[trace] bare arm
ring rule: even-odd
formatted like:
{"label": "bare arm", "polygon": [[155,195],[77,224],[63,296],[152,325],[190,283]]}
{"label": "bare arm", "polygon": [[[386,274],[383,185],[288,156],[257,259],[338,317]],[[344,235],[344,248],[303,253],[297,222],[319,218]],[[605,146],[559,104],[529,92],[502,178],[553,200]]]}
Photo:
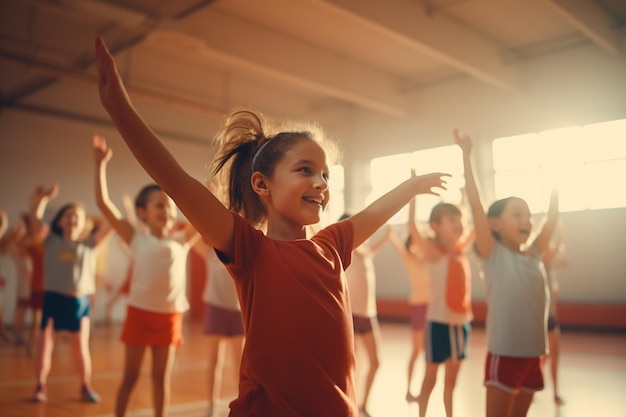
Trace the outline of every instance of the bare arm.
{"label": "bare arm", "polygon": [[[409,203],[409,220],[408,224],[409,228],[409,233],[411,238],[411,242],[419,251],[426,260],[430,261],[434,261],[439,258],[441,254],[427,237],[424,237],[417,224],[416,215],[416,197],[413,197]],[[412,168],[410,176],[415,177],[415,172]]]}
{"label": "bare arm", "polygon": [[47,188],[40,186],[36,188],[30,198],[29,217],[30,233],[32,238],[36,241],[41,241],[45,238],[44,231],[47,231],[46,225],[42,221],[46,208],[50,200],[54,199],[58,195],[59,189],[59,185],[55,182],[51,187]]}
{"label": "bare arm", "polygon": [[95,47],[96,59],[99,81],[99,90],[101,102],[134,156],[146,171],[174,201],[187,218],[210,245],[216,248],[230,258],[233,253],[234,218],[228,210],[203,184],[192,177],[181,167],[159,138],[144,121],[133,106],[117,70],[114,59],[110,54],[102,38],[97,37]]}
{"label": "bare arm", "polygon": [[557,189],[553,187],[551,195],[550,204],[547,216],[543,225],[533,244],[534,244],[541,255],[549,249],[549,243],[551,239],[558,222],[559,216],[559,195]]}
{"label": "bare arm", "polygon": [[488,257],[494,245],[494,238],[492,234],[488,219],[482,204],[479,192],[478,183],[473,169],[472,144],[472,140],[468,135],[460,133],[458,129],[454,129],[454,134],[456,142],[461,148],[463,153],[464,173],[466,183],[465,190],[467,199],[473,219],[477,253],[482,258]]}
{"label": "bare arm", "polygon": [[424,175],[410,178],[375,201],[367,207],[350,218],[354,227],[354,238],[353,249],[357,248],[390,218],[394,214],[410,201],[409,200],[416,194],[438,194],[432,189],[436,187],[445,189],[445,180],[442,178],[448,174],[436,173]]}
{"label": "bare arm", "polygon": [[129,244],[133,236],[135,231],[131,223],[121,217],[121,213],[111,200],[108,189],[107,176],[107,166],[112,156],[112,149],[108,147],[105,138],[94,134],[92,141],[94,154],[95,170],[95,194],[97,206],[112,229],[119,235],[123,242]]}

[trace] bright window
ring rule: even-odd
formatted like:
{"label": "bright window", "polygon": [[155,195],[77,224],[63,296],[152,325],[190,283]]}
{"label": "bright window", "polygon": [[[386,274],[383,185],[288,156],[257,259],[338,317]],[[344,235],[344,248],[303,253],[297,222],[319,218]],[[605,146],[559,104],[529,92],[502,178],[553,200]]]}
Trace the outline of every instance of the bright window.
{"label": "bright window", "polygon": [[495,193],[496,198],[503,198],[512,195],[516,195],[526,200],[532,212],[539,213],[547,210],[551,188],[555,185],[559,190],[561,211],[570,211],[622,207],[626,207],[626,195],[621,188],[616,187],[617,179],[626,177],[626,119],[578,127],[571,127],[512,137],[500,138],[493,141],[493,153]]}
{"label": "bright window", "polygon": [[[447,181],[448,190],[443,192],[440,196],[428,195],[420,195],[417,201],[417,218],[421,221],[427,221],[433,206],[439,202],[444,201],[456,204],[461,203],[461,194],[460,190],[464,185],[461,149],[454,145],[423,150],[410,153],[399,154],[372,159],[370,165],[371,183],[372,191],[365,204],[369,204],[402,182],[409,178],[411,168],[415,169],[417,176],[433,172],[443,172],[452,175]],[[408,205],[393,216],[389,223],[394,224],[406,223],[408,218]]]}

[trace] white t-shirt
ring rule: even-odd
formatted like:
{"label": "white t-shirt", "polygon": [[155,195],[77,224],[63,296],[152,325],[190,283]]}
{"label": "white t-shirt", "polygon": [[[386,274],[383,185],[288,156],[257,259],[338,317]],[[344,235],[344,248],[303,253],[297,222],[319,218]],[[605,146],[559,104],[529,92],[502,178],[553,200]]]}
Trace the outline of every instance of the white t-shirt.
{"label": "white t-shirt", "polygon": [[169,238],[160,239],[148,233],[136,230],[130,244],[133,255],[133,269],[128,300],[129,305],[145,310],[164,313],[188,311],[189,305],[186,294],[187,270],[187,256],[191,245]]}
{"label": "white t-shirt", "polygon": [[206,259],[207,274],[203,296],[203,301],[208,304],[230,310],[240,311],[240,306],[233,278],[232,278],[222,262],[217,257],[213,248],[209,248]]}
{"label": "white t-shirt", "polygon": [[376,303],[375,282],[375,269],[372,256],[370,250],[365,246],[360,246],[352,252],[352,262],[345,272],[353,315],[364,317],[376,317],[377,313]]}
{"label": "white t-shirt", "polygon": [[[454,325],[461,325],[472,320],[471,303],[470,299],[471,289],[471,270],[466,256],[462,254],[457,255],[453,254],[444,254],[435,262],[429,262],[428,267],[429,287],[431,296],[429,300],[426,317],[428,321]],[[456,260],[460,263],[464,275],[459,277],[463,282],[454,282],[449,279],[449,262],[451,256],[457,256]],[[463,296],[457,301],[458,304],[462,299],[466,301],[465,310],[459,305],[455,306],[451,305],[447,292],[450,291],[449,285],[458,285],[462,287],[458,288],[451,288]]]}
{"label": "white t-shirt", "polygon": [[536,357],[543,355],[547,352],[547,322],[549,302],[549,292],[544,265],[535,252],[523,253],[512,251],[496,241],[488,259],[479,258],[485,275],[486,293],[488,307],[486,325],[489,352],[503,356]]}

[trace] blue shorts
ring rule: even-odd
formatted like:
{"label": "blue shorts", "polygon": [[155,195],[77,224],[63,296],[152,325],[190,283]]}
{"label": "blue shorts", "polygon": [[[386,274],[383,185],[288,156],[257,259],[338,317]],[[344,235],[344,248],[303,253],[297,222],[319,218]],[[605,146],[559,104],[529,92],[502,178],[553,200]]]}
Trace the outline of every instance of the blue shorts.
{"label": "blue shorts", "polygon": [[205,303],[204,328],[204,333],[208,335],[217,335],[229,337],[240,336],[244,336],[244,330],[242,317],[240,311],[236,310],[225,309],[211,304]]}
{"label": "blue shorts", "polygon": [[451,325],[429,321],[425,327],[424,346],[426,361],[430,363],[442,363],[449,359],[456,360],[466,359],[467,354],[468,342],[470,331],[470,322],[460,325]]}
{"label": "blue shorts", "polygon": [[62,331],[79,332],[82,318],[90,316],[90,295],[78,297],[68,296],[53,292],[46,291],[44,296],[40,329],[44,330],[47,326],[49,318],[53,320],[54,331]]}
{"label": "blue shorts", "polygon": [[353,315],[353,328],[355,334],[364,334],[372,332],[374,328],[377,324],[377,320],[375,317],[357,316]]}

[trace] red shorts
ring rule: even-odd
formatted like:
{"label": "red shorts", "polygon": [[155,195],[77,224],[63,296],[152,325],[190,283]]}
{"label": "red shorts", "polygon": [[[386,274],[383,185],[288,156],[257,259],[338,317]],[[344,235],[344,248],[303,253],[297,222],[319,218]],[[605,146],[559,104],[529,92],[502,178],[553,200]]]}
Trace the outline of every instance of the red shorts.
{"label": "red shorts", "polygon": [[145,346],[164,346],[173,345],[178,346],[183,343],[182,326],[183,313],[164,313],[152,312],[131,306],[127,306],[127,313],[122,332],[121,341],[127,344]]}
{"label": "red shorts", "polygon": [[540,357],[519,357],[505,356],[489,353],[486,360],[484,385],[497,387],[507,392],[515,393],[521,390],[536,392],[544,389],[544,382],[541,365],[541,361]]}

